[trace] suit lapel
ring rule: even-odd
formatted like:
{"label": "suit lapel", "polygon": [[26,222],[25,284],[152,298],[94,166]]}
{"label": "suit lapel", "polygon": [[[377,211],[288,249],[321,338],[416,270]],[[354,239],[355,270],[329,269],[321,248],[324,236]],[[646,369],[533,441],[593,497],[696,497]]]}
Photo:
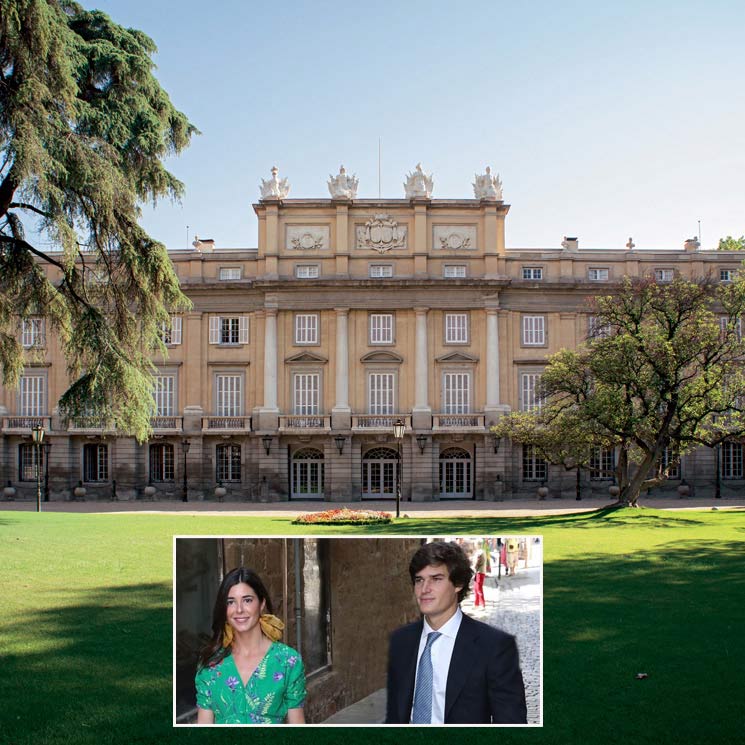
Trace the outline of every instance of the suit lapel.
{"label": "suit lapel", "polygon": [[478,635],[478,626],[473,623],[472,619],[464,614],[456,637],[447,678],[445,708],[444,717],[447,724],[449,714],[455,701],[462,690],[468,678],[469,673],[478,658],[479,652],[477,643]]}
{"label": "suit lapel", "polygon": [[409,722],[413,702],[417,657],[424,622],[418,621],[411,629],[410,634],[402,651],[401,668],[403,673],[401,691],[399,698],[399,716],[401,722]]}

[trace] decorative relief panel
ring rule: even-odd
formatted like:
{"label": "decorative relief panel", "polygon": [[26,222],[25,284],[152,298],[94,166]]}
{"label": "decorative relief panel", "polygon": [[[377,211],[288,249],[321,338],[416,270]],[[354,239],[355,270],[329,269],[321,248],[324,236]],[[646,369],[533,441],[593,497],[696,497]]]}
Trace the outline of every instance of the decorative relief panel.
{"label": "decorative relief panel", "polygon": [[371,249],[383,253],[395,248],[406,248],[407,234],[407,226],[400,226],[389,214],[377,214],[362,226],[356,226],[356,248],[361,249]]}
{"label": "decorative relief panel", "polygon": [[328,249],[330,244],[330,235],[328,226],[309,225],[311,226],[286,226],[286,250],[301,250]]}
{"label": "decorative relief panel", "polygon": [[477,227],[474,225],[437,225],[433,227],[433,248],[445,250],[476,249],[477,237]]}

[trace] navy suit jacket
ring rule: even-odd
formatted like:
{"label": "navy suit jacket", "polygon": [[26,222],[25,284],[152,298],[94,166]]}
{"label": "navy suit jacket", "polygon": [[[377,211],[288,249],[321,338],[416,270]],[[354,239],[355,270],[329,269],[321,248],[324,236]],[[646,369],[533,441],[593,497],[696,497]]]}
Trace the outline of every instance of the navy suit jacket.
{"label": "navy suit jacket", "polygon": [[[446,724],[487,723],[526,723],[527,719],[524,687],[515,638],[500,630],[464,615],[455,642],[447,678],[444,720]],[[409,723],[413,699],[418,651],[423,625],[421,620],[398,629],[391,634],[388,663],[386,723]]]}

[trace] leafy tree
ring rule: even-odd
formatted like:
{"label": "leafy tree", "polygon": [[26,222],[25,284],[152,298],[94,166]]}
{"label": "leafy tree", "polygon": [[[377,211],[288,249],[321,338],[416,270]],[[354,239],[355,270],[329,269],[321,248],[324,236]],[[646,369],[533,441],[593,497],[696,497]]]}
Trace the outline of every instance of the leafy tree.
{"label": "leafy tree", "polygon": [[[618,294],[593,299],[590,310],[610,333],[597,336],[575,350],[564,349],[551,357],[541,380],[543,403],[541,411],[507,416],[494,431],[521,443],[534,444],[549,462],[582,464],[593,447],[616,447],[618,454],[616,473],[621,490],[620,501],[635,506],[642,490],[661,484],[682,455],[700,445],[711,447],[745,435],[745,375],[742,364],[745,348],[741,335],[740,317],[745,313],[745,282],[741,278],[728,285],[717,285],[708,280],[693,282],[678,278],[668,285],[650,280],[625,280]],[[662,465],[665,448],[672,456]]]}
{"label": "leafy tree", "polygon": [[720,238],[717,250],[737,251],[745,250],[745,236],[741,236],[740,238],[735,238],[731,236],[727,236],[726,238]]}
{"label": "leafy tree", "polygon": [[150,237],[138,224],[140,201],[180,197],[184,186],[164,168],[162,158],[185,149],[196,130],[183,113],[176,110],[153,74],[154,42],[140,31],[124,28],[99,11],[87,11],[70,0],[0,0],[0,361],[5,385],[17,385],[24,362],[18,332],[21,320],[40,314],[56,333],[67,360],[71,385],[60,401],[61,412],[71,417],[93,412],[143,440],[148,434],[152,402],[151,350],[162,347],[160,332],[170,309],[188,306],[164,246]]}

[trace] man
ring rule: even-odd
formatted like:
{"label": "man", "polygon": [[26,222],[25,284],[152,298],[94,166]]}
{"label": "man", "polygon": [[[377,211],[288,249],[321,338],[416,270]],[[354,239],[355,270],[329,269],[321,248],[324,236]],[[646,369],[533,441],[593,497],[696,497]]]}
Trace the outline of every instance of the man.
{"label": "man", "polygon": [[415,597],[424,619],[393,631],[390,639],[388,669],[386,723],[443,723],[447,724],[486,723],[526,723],[525,695],[516,644],[512,636],[462,614],[459,605],[467,593],[472,571],[468,559],[460,547],[453,543],[430,543],[422,546],[414,555],[409,566]]}

